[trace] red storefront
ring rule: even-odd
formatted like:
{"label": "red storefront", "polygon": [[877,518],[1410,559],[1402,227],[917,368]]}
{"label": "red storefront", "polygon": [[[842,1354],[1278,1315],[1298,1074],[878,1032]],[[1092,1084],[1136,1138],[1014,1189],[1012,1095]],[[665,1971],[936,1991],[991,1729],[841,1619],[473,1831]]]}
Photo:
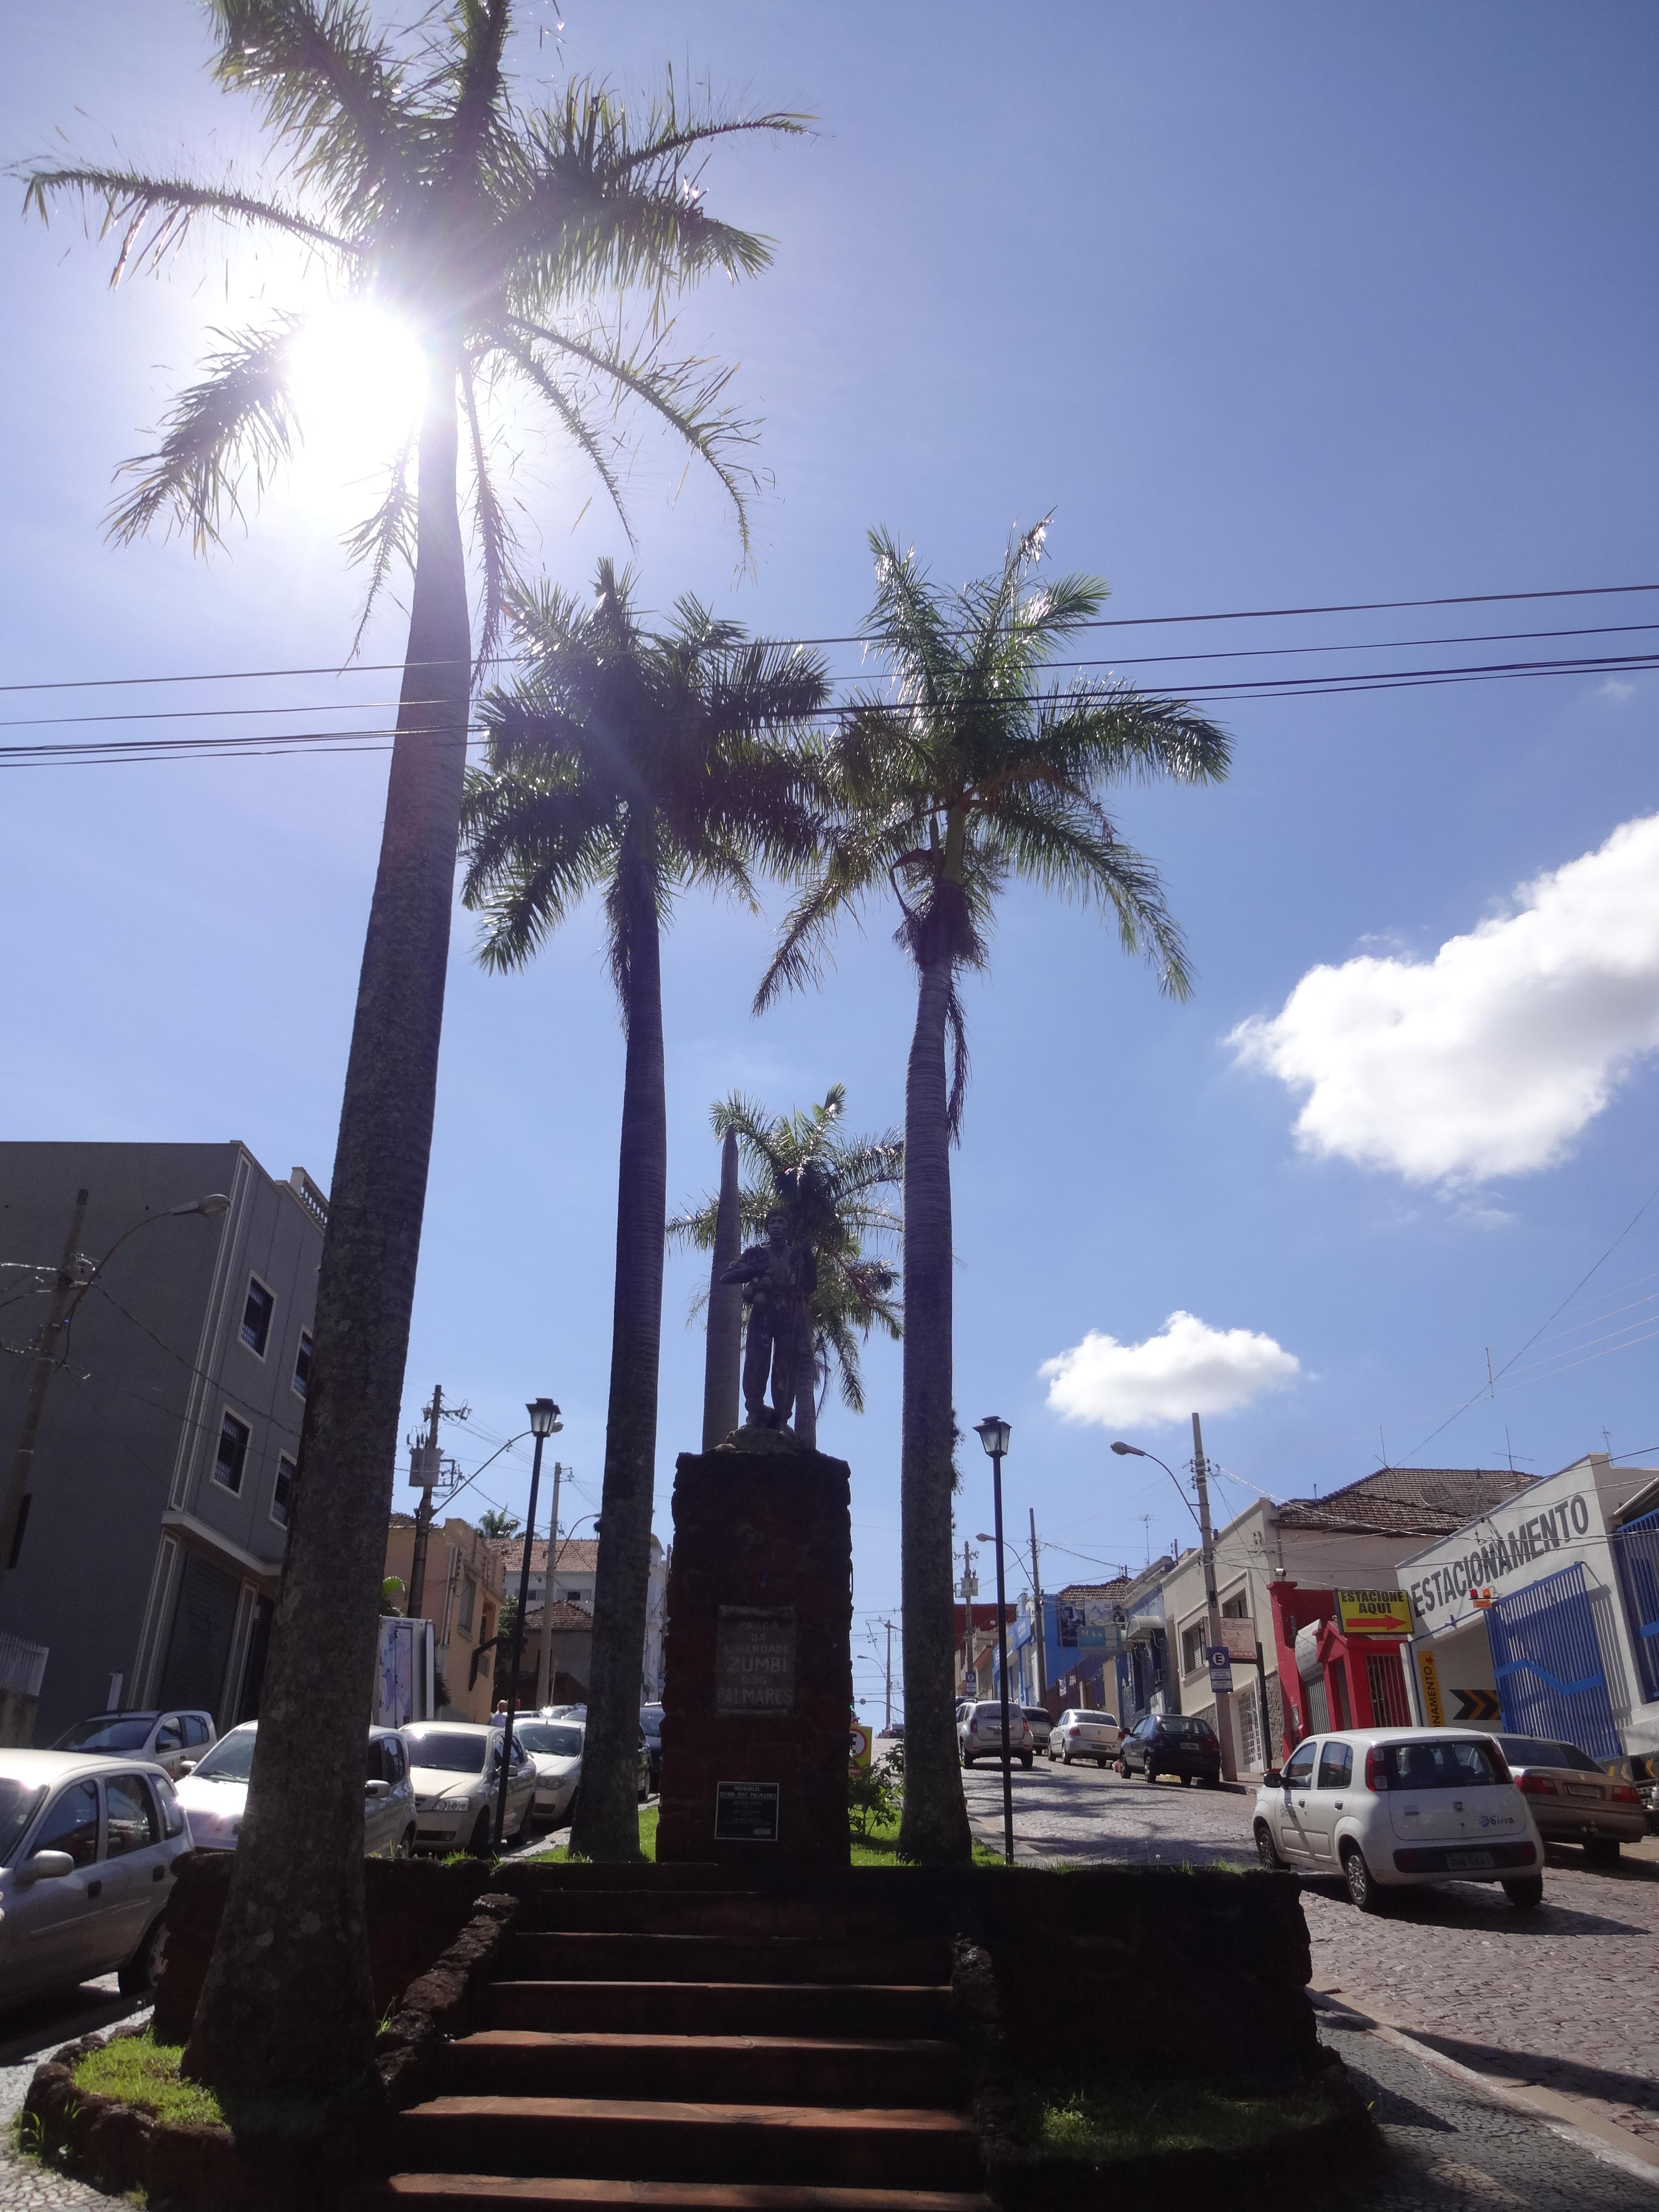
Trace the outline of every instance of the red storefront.
{"label": "red storefront", "polygon": [[1395,1592],[1335,1591],[1278,1578],[1269,1584],[1279,1685],[1284,1711],[1283,1757],[1304,1736],[1330,1729],[1413,1725],[1402,1658],[1406,1643],[1407,1618]]}

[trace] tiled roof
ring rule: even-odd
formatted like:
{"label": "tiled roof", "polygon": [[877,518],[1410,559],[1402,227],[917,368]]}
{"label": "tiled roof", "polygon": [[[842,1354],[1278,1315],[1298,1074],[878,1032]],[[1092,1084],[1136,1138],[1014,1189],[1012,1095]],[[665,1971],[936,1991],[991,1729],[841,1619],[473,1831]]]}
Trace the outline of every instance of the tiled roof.
{"label": "tiled roof", "polygon": [[[593,1626],[593,1614],[581,1607],[562,1599],[551,1609],[551,1627],[554,1632],[589,1632]],[[526,1634],[533,1628],[538,1633],[544,1620],[542,1607],[532,1607],[526,1616]]]}
{"label": "tiled roof", "polygon": [[1277,1508],[1273,1517],[1279,1527],[1346,1533],[1394,1534],[1429,1538],[1449,1534],[1527,1489],[1538,1479],[1509,1469],[1384,1468],[1322,1498],[1291,1499]]}
{"label": "tiled roof", "polygon": [[1125,1575],[1105,1583],[1089,1584],[1076,1583],[1064,1586],[1054,1594],[1056,1601],[1073,1601],[1091,1599],[1119,1599],[1132,1587],[1136,1577]]}
{"label": "tiled roof", "polygon": [[[562,1538],[559,1543],[555,1571],[560,1577],[595,1572],[599,1547],[598,1540]],[[513,1573],[518,1571],[522,1561],[523,1540],[522,1532],[511,1537],[491,1540],[491,1548]],[[531,1549],[532,1571],[545,1573],[549,1542],[544,1537],[533,1540]]]}

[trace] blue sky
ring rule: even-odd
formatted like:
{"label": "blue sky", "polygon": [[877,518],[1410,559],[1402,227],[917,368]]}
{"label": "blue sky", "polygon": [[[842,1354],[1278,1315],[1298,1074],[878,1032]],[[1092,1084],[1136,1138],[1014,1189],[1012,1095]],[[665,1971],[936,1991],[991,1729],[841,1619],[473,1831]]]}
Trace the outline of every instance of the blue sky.
{"label": "blue sky", "polygon": [[[686,337],[740,363],[738,391],[764,422],[754,574],[740,577],[729,518],[662,447],[645,447],[629,493],[647,603],[694,588],[777,635],[853,631],[871,591],[865,530],[885,522],[949,582],[993,566],[1010,528],[1052,510],[1054,561],[1108,576],[1118,617],[1654,581],[1657,21],[1646,6],[1080,6],[571,5],[525,9],[515,60],[526,73],[596,70],[636,93],[672,64],[744,103],[811,110],[811,140],[722,150],[706,173],[712,206],[776,237],[773,272],[687,304]],[[1487,1398],[1431,1434],[1542,1325],[1654,1190],[1659,929],[1642,824],[1659,810],[1653,677],[1633,674],[1225,705],[1237,766],[1218,791],[1121,794],[1123,830],[1157,859],[1192,945],[1197,992],[1172,1007],[1091,917],[1024,893],[1008,899],[988,975],[968,985],[974,1079],[957,1174],[957,1403],[1011,1418],[1010,1521],[1036,1506],[1049,1585],[1157,1550],[1180,1526],[1164,1478],[1106,1451],[1117,1425],[1175,1461],[1194,1389],[1241,1401],[1206,1417],[1227,1502],[1337,1486],[1378,1463],[1560,1465],[1589,1447],[1659,1444],[1650,1316],[1659,1309],[1659,1203]],[[244,1138],[270,1170],[327,1175],[386,765],[377,754],[12,772],[0,821],[10,952],[0,1127],[15,1137]],[[10,517],[0,611],[7,682],[338,665],[356,625],[337,453],[314,453],[223,556],[203,563],[175,540],[112,550],[99,524],[115,465],[138,450],[216,320],[293,295],[282,264],[204,250],[111,295],[106,255],[64,222],[0,228],[9,326],[0,404]],[[435,1376],[499,1439],[538,1390],[560,1398],[582,1512],[597,1502],[605,1395],[620,1037],[590,915],[514,981],[484,977],[459,918],[408,1397],[410,1420]],[[715,1172],[707,1106],[735,1084],[781,1107],[844,1080],[857,1127],[898,1120],[911,997],[885,911],[845,937],[825,990],[750,1021],[765,921],[690,900],[665,953],[672,1195],[695,1197]],[[58,127],[88,154],[258,160],[252,114],[206,82],[202,19],[181,1],[64,0],[9,25],[0,142],[15,157],[48,149]],[[1659,619],[1659,595],[1103,634],[1102,653],[1372,642],[1303,672],[1602,650],[1602,643],[1381,650],[1388,641]],[[873,1345],[865,1419],[829,1412],[823,1437],[854,1463],[860,1613],[897,1603],[897,1352]],[[526,427],[517,485],[548,573],[577,585],[623,538],[570,462]],[[697,1270],[669,1265],[658,1486],[664,1533],[674,1452],[696,1442],[702,1345],[682,1324]],[[388,679],[369,673],[154,694],[153,705],[296,706],[350,696],[371,726]],[[13,695],[16,716],[132,708],[129,695]],[[989,1486],[970,1440],[962,1526],[987,1525]],[[1097,1340],[1052,1402],[1042,1368],[1095,1334]],[[508,1457],[479,1486],[521,1507],[526,1474]],[[388,612],[365,658],[396,659],[400,623]],[[465,1467],[491,1446],[454,1433]]]}

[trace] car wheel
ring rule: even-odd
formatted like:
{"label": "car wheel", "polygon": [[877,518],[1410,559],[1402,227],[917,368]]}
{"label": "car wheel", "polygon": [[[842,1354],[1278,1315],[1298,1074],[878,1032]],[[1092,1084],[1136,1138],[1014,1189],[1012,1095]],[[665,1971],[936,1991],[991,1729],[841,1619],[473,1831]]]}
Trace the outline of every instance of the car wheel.
{"label": "car wheel", "polygon": [[1620,1857],[1620,1843],[1619,1838],[1591,1838],[1583,1843],[1583,1855],[1585,1864],[1594,1866],[1613,1866],[1618,1864]]}
{"label": "car wheel", "polygon": [[1190,1787],[1194,1778],[1190,1773],[1183,1772],[1179,1778],[1183,1787]]}
{"label": "car wheel", "polygon": [[1362,1912],[1379,1915],[1386,1909],[1383,1893],[1376,1883],[1360,1848],[1352,1844],[1343,1852],[1342,1867],[1352,1903]]}
{"label": "car wheel", "polygon": [[1101,1771],[1105,1771],[1109,1762],[1103,1756],[1097,1761]]}
{"label": "car wheel", "polygon": [[1544,1887],[1541,1875],[1534,1874],[1504,1881],[1501,1885],[1508,1902],[1516,1910],[1528,1911],[1537,1908],[1543,1902]]}
{"label": "car wheel", "polygon": [[489,1811],[480,1811],[466,1849],[471,1856],[481,1858],[491,1857],[491,1844],[492,1826]]}
{"label": "car wheel", "polygon": [[1150,1785],[1155,1782],[1158,1771],[1149,1759],[1143,1771],[1145,1782]]}
{"label": "car wheel", "polygon": [[1285,1865],[1275,1845],[1269,1826],[1265,1820],[1258,1820],[1255,1826],[1255,1842],[1259,1862],[1265,1869],[1276,1871],[1285,1869]]}
{"label": "car wheel", "polygon": [[1022,1756],[1021,1764],[1024,1770],[1028,1771],[1031,1770],[1033,1764],[1033,1754],[1026,1754]]}
{"label": "car wheel", "polygon": [[395,1856],[399,1860],[412,1861],[416,1854],[416,1828],[411,1825],[404,1832],[396,1847]]}
{"label": "car wheel", "polygon": [[1127,1769],[1124,1760],[1121,1758],[1115,1762],[1115,1770],[1119,1776],[1127,1778]]}
{"label": "car wheel", "polygon": [[148,1997],[153,1994],[161,1970],[166,1942],[165,1913],[153,1921],[131,1959],[119,1971],[118,1979],[120,1994],[131,1997]]}
{"label": "car wheel", "polygon": [[1061,1753],[1060,1757],[1062,1765],[1069,1766],[1072,1762],[1071,1755],[1068,1751]]}

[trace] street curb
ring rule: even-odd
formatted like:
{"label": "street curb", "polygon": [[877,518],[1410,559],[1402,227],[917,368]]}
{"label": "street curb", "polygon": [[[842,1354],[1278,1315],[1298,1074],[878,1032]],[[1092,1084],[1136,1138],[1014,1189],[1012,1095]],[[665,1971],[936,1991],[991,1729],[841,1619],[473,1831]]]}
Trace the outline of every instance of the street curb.
{"label": "street curb", "polygon": [[1310,1987],[1308,1995],[1316,2009],[1350,2018],[1389,2044],[1475,2090],[1490,2100],[1541,2119],[1585,2149],[1644,2180],[1659,2186],[1659,2145],[1605,2118],[1587,2101],[1542,2086],[1516,2084],[1471,2068],[1419,2039],[1410,2028],[1369,1998],[1352,1999],[1337,1987],[1318,1990]]}

